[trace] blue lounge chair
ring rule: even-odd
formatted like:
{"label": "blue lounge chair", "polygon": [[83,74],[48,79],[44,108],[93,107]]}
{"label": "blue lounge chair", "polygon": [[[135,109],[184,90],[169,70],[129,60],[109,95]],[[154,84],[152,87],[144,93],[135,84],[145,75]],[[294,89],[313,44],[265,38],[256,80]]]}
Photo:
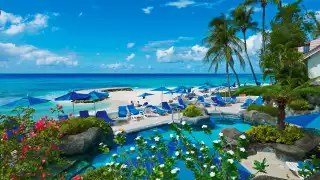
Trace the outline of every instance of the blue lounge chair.
{"label": "blue lounge chair", "polygon": [[110,123],[112,126],[114,124],[115,120],[111,119],[108,115],[106,111],[97,111],[96,116],[98,118],[102,119],[106,122]]}
{"label": "blue lounge chair", "polygon": [[134,105],[127,105],[127,108],[130,114],[133,115],[137,115],[141,114],[139,110],[136,109]]}
{"label": "blue lounge chair", "polygon": [[220,100],[216,97],[211,97],[212,101],[213,101],[215,106],[224,106],[227,104],[225,102]]}
{"label": "blue lounge chair", "polygon": [[249,107],[250,105],[254,103],[255,102],[251,99],[247,99],[244,104],[241,105],[241,108],[245,109]]}
{"label": "blue lounge chair", "polygon": [[147,106],[148,104],[148,102],[146,102],[141,106]]}
{"label": "blue lounge chair", "polygon": [[79,111],[79,114],[81,118],[85,118],[89,117],[89,112],[86,110],[82,111]]}
{"label": "blue lounge chair", "polygon": [[125,106],[119,106],[118,109],[118,117],[121,118],[127,118],[128,110],[127,112],[127,107]]}
{"label": "blue lounge chair", "polygon": [[206,102],[205,101],[203,96],[198,96],[198,101],[199,101],[206,107],[210,107],[210,104]]}
{"label": "blue lounge chair", "polygon": [[152,106],[152,109],[157,113],[159,113],[157,114],[164,116],[162,115],[166,115],[167,112],[165,110],[161,109],[160,108],[156,106]]}
{"label": "blue lounge chair", "polygon": [[167,102],[162,102],[161,105],[164,110],[169,113],[172,113],[173,110],[172,109]]}
{"label": "blue lounge chair", "polygon": [[181,109],[184,110],[187,106],[183,101],[181,97],[179,95],[178,100],[179,106],[181,106]]}
{"label": "blue lounge chair", "polygon": [[59,115],[58,118],[59,121],[66,120],[68,119],[68,115]]}
{"label": "blue lounge chair", "polygon": [[263,98],[260,96],[254,101],[254,104],[258,105],[263,106],[264,104]]}

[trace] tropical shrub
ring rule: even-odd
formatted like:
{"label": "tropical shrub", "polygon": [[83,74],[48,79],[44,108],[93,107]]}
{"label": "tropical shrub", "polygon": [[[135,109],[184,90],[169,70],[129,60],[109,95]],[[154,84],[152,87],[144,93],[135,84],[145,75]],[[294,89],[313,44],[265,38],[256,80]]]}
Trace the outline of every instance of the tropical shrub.
{"label": "tropical shrub", "polygon": [[[238,163],[243,159],[247,158],[248,154],[245,148],[248,142],[245,135],[241,135],[238,139],[234,150],[225,150],[226,138],[220,132],[220,139],[207,144],[195,138],[192,134],[192,128],[184,120],[182,123],[172,124],[170,128],[172,132],[170,135],[170,140],[165,140],[161,134],[155,131],[154,135],[146,138],[139,136],[135,138],[135,145],[127,149],[124,146],[126,140],[125,133],[121,131],[116,132],[114,140],[119,146],[116,154],[112,154],[112,160],[104,166],[86,173],[80,177],[86,180],[107,179],[111,180],[144,179],[177,179],[180,170],[177,166],[178,161],[185,164],[185,169],[190,170],[193,174],[195,179],[214,179],[219,180],[236,179],[241,178],[237,169]],[[265,172],[266,164],[265,158],[262,162],[254,161],[255,169],[259,172]],[[212,130],[203,124],[202,129],[209,139],[212,139]],[[217,151],[211,151],[212,147]]]}
{"label": "tropical shrub", "polygon": [[93,127],[98,127],[102,129],[106,132],[110,131],[111,129],[110,124],[105,122],[104,121],[104,120],[96,118],[97,117],[92,117],[82,118],[78,117],[76,118],[69,118],[71,119],[67,122],[69,123],[64,123],[61,125],[60,132],[64,135],[72,135],[81,133]]}
{"label": "tropical shrub", "polygon": [[309,106],[309,102],[303,99],[299,99],[291,101],[288,105],[291,109],[296,110],[308,110]]}
{"label": "tropical shrub", "polygon": [[238,88],[235,92],[232,93],[232,95],[237,96],[241,94],[244,94],[252,96],[260,96],[262,95],[264,91],[260,88],[262,87],[254,86],[251,86],[247,87],[242,87]]}
{"label": "tropical shrub", "polygon": [[51,176],[50,170],[51,165],[57,166],[58,165],[65,165],[66,162],[60,156],[59,145],[62,143],[60,139],[61,135],[60,130],[60,122],[46,116],[36,122],[30,118],[35,111],[32,109],[19,107],[13,110],[20,113],[16,116],[1,115],[0,120],[2,129],[1,133],[0,154],[0,175],[1,179],[44,179]]}
{"label": "tropical shrub", "polygon": [[261,106],[259,105],[251,104],[247,109],[248,111],[255,110],[261,112],[266,113],[274,117],[277,117],[279,112],[278,113],[278,109],[277,108],[270,105]]}
{"label": "tropical shrub", "polygon": [[186,109],[182,111],[183,115],[184,116],[189,117],[193,117],[202,116],[203,114],[201,110],[197,107],[194,105],[188,105],[188,107]]}
{"label": "tropical shrub", "polygon": [[295,126],[291,126],[287,125],[282,132],[280,131],[279,131],[278,127],[270,125],[261,125],[257,126],[254,126],[250,129],[246,131],[246,134],[251,137],[252,140],[256,142],[267,143],[277,143],[288,144],[292,144],[297,140],[303,137],[303,131],[299,128]]}
{"label": "tropical shrub", "polygon": [[[301,168],[298,172],[299,176],[303,177],[304,179],[320,172],[320,159],[317,158],[316,155],[312,155],[311,158],[311,159],[306,160],[302,167]],[[312,179],[311,177],[310,179]]]}

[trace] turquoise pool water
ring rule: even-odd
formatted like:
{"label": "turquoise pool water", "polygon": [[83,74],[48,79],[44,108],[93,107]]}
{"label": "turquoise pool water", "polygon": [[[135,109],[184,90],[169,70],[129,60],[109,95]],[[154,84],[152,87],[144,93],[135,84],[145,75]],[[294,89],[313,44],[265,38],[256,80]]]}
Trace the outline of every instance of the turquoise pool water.
{"label": "turquoise pool water", "polygon": [[[170,136],[173,132],[169,130],[169,125],[166,125],[155,128],[149,129],[134,133],[131,133],[127,135],[127,142],[125,146],[124,145],[124,149],[128,149],[136,144],[134,140],[137,136],[141,136],[145,138],[147,138],[154,134],[155,130],[159,132],[163,136],[164,140],[166,140],[170,141]],[[219,122],[221,123],[216,124],[216,126],[212,127],[212,133],[211,138],[215,140],[219,138],[219,134],[222,129],[227,128],[235,128],[243,132],[251,128],[251,125],[243,123],[226,124]],[[92,165],[97,168],[103,166],[108,162],[111,162],[111,155],[115,153],[117,153],[121,150],[118,148],[113,148],[115,149],[111,149],[109,155],[101,154],[97,156],[96,156],[92,162]],[[201,130],[201,126],[194,126],[192,135],[197,139],[201,141],[205,141],[203,142],[210,147],[211,147],[212,140]],[[191,171],[185,169],[185,167],[184,162],[180,161],[178,161],[177,165],[181,170],[178,176],[179,179],[194,179]],[[249,174],[249,173],[244,167],[240,166],[239,169],[241,172],[241,174]],[[135,158],[134,154],[132,158]],[[240,178],[243,179],[247,179],[245,178]],[[210,123],[209,126],[207,127],[210,127]]]}

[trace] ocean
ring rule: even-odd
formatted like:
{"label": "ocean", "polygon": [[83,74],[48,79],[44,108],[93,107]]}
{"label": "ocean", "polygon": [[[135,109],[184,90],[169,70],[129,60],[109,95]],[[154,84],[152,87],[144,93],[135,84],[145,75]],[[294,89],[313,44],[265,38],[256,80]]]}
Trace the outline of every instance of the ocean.
{"label": "ocean", "polygon": [[[72,112],[72,106],[70,103],[60,102],[54,102],[53,99],[70,91],[96,88],[117,87],[146,88],[154,88],[162,86],[171,87],[183,85],[194,86],[198,86],[204,83],[209,82],[215,84],[221,84],[226,82],[226,74],[0,74],[0,114],[12,114],[11,109],[2,107],[5,104],[23,97],[27,95],[46,99],[53,100],[49,103],[33,106],[36,110],[35,118],[39,118],[45,115],[50,115],[49,108],[58,103],[64,105],[64,110],[67,112]],[[253,78],[251,74],[241,74],[239,76],[241,83],[254,83]],[[75,104],[75,111],[84,110],[93,110],[93,104]],[[105,109],[111,105],[107,103],[97,103],[97,109]],[[231,76],[230,84],[231,83],[235,82],[235,78]],[[263,82],[261,75],[256,75],[258,79]]]}

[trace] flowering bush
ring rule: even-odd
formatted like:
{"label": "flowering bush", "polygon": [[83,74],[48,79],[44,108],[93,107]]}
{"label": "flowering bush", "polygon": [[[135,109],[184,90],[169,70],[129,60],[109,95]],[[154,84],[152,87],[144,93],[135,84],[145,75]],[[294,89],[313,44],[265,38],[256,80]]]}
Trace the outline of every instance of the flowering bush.
{"label": "flowering bush", "polygon": [[30,119],[35,111],[32,109],[19,107],[13,110],[19,114],[16,116],[1,115],[0,120],[1,128],[4,128],[1,130],[0,157],[0,175],[1,179],[44,179],[51,176],[49,165],[63,165],[65,162],[60,156],[59,144],[61,144],[60,137],[60,122],[53,119],[50,119],[46,116],[36,122]]}
{"label": "flowering bush", "polygon": [[[123,146],[126,141],[125,133],[121,131],[116,132],[114,140],[120,147],[117,153],[112,155],[112,161],[107,163],[106,166],[88,172],[82,176],[84,180],[88,179],[92,180],[99,179],[151,179],[155,180],[166,179],[177,179],[180,169],[176,164],[183,162],[186,168],[192,172],[195,179],[215,179],[219,180],[236,179],[241,178],[238,169],[239,161],[247,158],[247,152],[245,148],[248,142],[244,134],[238,138],[236,147],[227,151],[224,149],[226,145],[226,140],[221,132],[219,140],[213,140],[212,136],[212,130],[205,125],[201,126],[204,132],[212,142],[210,146],[195,138],[192,133],[192,128],[187,123],[183,122],[180,124],[171,124],[171,129],[174,133],[170,135],[170,141],[165,141],[163,136],[156,131],[153,136],[146,138],[139,136],[135,138],[135,145],[127,149]],[[265,172],[266,164],[265,160],[261,162],[256,161],[254,165],[257,172]],[[103,147],[104,144],[99,145]],[[247,178],[253,177],[253,175]]]}

